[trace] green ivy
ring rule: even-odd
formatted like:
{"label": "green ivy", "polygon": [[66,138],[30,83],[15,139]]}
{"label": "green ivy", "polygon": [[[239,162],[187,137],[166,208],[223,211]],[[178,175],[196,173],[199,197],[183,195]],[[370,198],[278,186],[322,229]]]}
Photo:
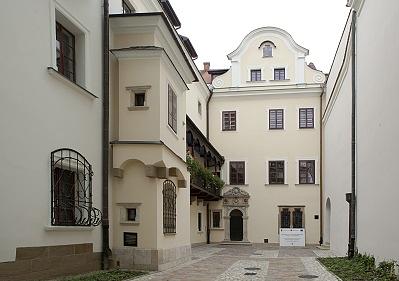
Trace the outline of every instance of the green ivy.
{"label": "green ivy", "polygon": [[206,186],[210,186],[215,188],[219,191],[222,189],[225,184],[223,180],[222,180],[217,176],[214,175],[207,169],[196,160],[191,157],[191,156],[187,155],[186,160],[188,166],[188,170],[190,173],[192,177],[197,177],[201,178],[204,182]]}

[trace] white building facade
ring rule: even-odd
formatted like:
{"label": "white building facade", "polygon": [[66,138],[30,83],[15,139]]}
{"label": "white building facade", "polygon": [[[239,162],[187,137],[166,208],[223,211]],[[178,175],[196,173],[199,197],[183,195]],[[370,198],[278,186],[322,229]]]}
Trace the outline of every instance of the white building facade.
{"label": "white building facade", "polygon": [[322,88],[325,78],[323,73],[308,66],[305,61],[309,51],[297,44],[286,31],[273,27],[255,29],[246,36],[236,50],[227,56],[231,61],[231,67],[226,73],[215,78],[212,83],[214,88],[210,106],[210,140],[225,158],[225,164],[221,175],[226,184],[223,193],[224,201],[212,207],[222,211],[224,231],[213,232],[213,241],[222,242],[237,241],[259,243],[279,243],[279,228],[301,229],[306,233],[306,244],[318,244],[320,237],[320,169],[320,105]]}
{"label": "white building facade", "polygon": [[[345,255],[348,250],[349,226],[349,205],[346,201],[346,193],[351,193],[351,154],[352,128],[355,128],[355,185],[356,207],[355,232],[355,250],[373,255],[379,260],[399,260],[399,244],[396,238],[399,225],[392,215],[399,212],[396,200],[399,194],[395,186],[398,178],[396,171],[398,167],[396,158],[399,154],[395,141],[399,135],[394,106],[398,100],[394,81],[399,74],[395,63],[398,59],[399,39],[398,23],[399,3],[395,1],[385,1],[378,3],[369,0],[359,1],[348,1],[351,10],[327,83],[324,99],[323,120],[324,182],[323,205],[325,210],[324,241],[331,244],[331,249],[341,255]],[[355,124],[351,124],[352,108],[352,86],[355,86]]]}

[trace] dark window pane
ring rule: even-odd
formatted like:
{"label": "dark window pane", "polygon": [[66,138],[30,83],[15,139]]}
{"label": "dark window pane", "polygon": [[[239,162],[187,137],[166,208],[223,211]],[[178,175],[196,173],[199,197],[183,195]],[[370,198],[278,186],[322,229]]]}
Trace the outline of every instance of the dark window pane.
{"label": "dark window pane", "polygon": [[216,228],[220,228],[221,213],[219,212],[213,212],[213,217],[212,219],[213,223],[213,227]]}
{"label": "dark window pane", "polygon": [[284,110],[282,109],[273,109],[269,110],[269,129],[284,129]]}
{"label": "dark window pane", "polygon": [[137,216],[136,209],[134,208],[130,208],[128,209],[127,210],[127,220],[130,221],[136,221],[136,214]]}
{"label": "dark window pane", "polygon": [[270,161],[269,164],[269,184],[284,184],[284,161]]}
{"label": "dark window pane", "polygon": [[283,68],[278,68],[274,69],[274,80],[285,80],[285,69]]}
{"label": "dark window pane", "polygon": [[175,133],[177,133],[177,97],[170,85],[168,87],[168,123]]}
{"label": "dark window pane", "polygon": [[58,72],[62,74],[70,80],[75,82],[76,78],[75,77],[75,38],[73,34],[66,29],[59,23],[57,21],[56,26],[56,37],[57,39],[56,44],[56,48],[57,64]]}
{"label": "dark window pane", "polygon": [[197,219],[198,225],[198,231],[202,231],[202,214],[200,213],[198,213],[198,221]]}
{"label": "dark window pane", "polygon": [[259,69],[257,70],[251,70],[251,81],[260,81],[261,79],[261,70]]}
{"label": "dark window pane", "polygon": [[235,162],[230,162],[230,184],[232,185],[236,184],[237,185],[241,185],[245,184],[245,162],[241,161],[233,161]]}
{"label": "dark window pane", "polygon": [[299,111],[299,127],[302,128],[314,128],[314,109],[312,108],[301,108]]}
{"label": "dark window pane", "polygon": [[222,130],[225,131],[235,131],[236,129],[236,111],[223,111],[222,114]]}
{"label": "dark window pane", "polygon": [[176,188],[175,184],[171,181],[169,180],[165,180],[163,184],[163,228],[164,233],[176,233]]}
{"label": "dark window pane", "polygon": [[145,104],[145,93],[135,93],[135,106],[144,106]]}
{"label": "dark window pane", "polygon": [[299,163],[299,183],[302,184],[314,184],[315,182],[315,161],[313,160],[300,160]]}
{"label": "dark window pane", "polygon": [[283,208],[280,215],[281,224],[281,228],[290,228],[290,222],[291,214],[288,208]]}
{"label": "dark window pane", "polygon": [[302,208],[295,208],[293,212],[293,228],[303,228],[303,213],[301,209]]}
{"label": "dark window pane", "polygon": [[124,231],[123,236],[124,246],[128,246],[137,247],[137,233],[125,232]]}

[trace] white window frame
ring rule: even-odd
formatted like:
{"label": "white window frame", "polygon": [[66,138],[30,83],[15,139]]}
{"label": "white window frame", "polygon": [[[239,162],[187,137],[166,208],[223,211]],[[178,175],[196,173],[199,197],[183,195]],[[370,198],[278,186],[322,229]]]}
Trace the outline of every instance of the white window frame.
{"label": "white window frame", "polygon": [[[267,123],[266,121],[267,131],[269,132],[277,131],[276,132],[286,131],[287,128],[286,127],[287,123],[286,120],[287,111],[286,107],[282,106],[280,106],[276,105],[276,106],[266,108],[267,115],[266,117]],[[273,110],[279,110],[277,109],[282,109],[283,111],[283,129],[270,129],[270,119],[269,121],[270,112],[268,111]]]}
{"label": "white window frame", "polygon": [[[288,185],[288,162],[287,158],[281,157],[273,157],[275,158],[266,159],[265,163],[266,167],[266,181],[265,185],[271,186],[275,186]],[[271,162],[272,161],[284,161],[284,184],[270,184],[269,177],[269,162]]]}
{"label": "white window frame", "polygon": [[[288,76],[288,66],[284,66],[274,65],[276,66],[271,67],[271,76],[273,78],[269,80],[272,81],[277,82],[280,81],[286,81],[291,79]],[[283,80],[275,80],[274,73],[275,69],[284,69],[285,71],[285,79]]]}
{"label": "white window frame", "polygon": [[[296,172],[296,180],[295,185],[304,186],[311,185],[309,186],[319,185],[320,181],[319,176],[319,161],[318,157],[314,156],[310,157],[309,156],[305,156],[303,157],[297,157],[296,160],[296,166],[295,164],[296,169],[295,174]],[[299,161],[301,160],[314,160],[315,162],[315,180],[314,184],[300,184],[299,179]]]}
{"label": "white window frame", "polygon": [[[248,160],[244,159],[227,159],[229,160],[225,162],[228,163],[227,167],[227,179],[224,181],[229,184],[227,185],[232,185],[230,182],[230,162],[244,162],[245,171],[244,178],[245,176],[244,186],[248,185],[249,184],[248,177]],[[232,184],[235,186],[242,186],[244,185],[240,185]]]}
{"label": "white window frame", "polygon": [[[319,115],[317,108],[313,105],[302,105],[296,107],[297,125],[297,130],[308,130],[317,129],[318,127],[318,118],[315,117]],[[300,124],[299,111],[300,109],[304,109],[305,108],[313,108],[313,112],[314,116],[313,115],[314,121],[313,119],[314,127],[312,128],[300,128]]]}
{"label": "white window frame", "polygon": [[[148,97],[149,91],[151,88],[151,86],[147,85],[145,86],[136,86],[126,87],[126,89],[130,94],[130,103],[128,109],[129,111],[144,110],[148,110],[149,108]],[[145,97],[144,106],[136,106],[135,103],[135,95],[139,93],[144,93]]]}
{"label": "white window frame", "polygon": [[51,67],[58,71],[57,62],[57,54],[56,50],[57,46],[56,35],[56,23],[57,21],[64,25],[65,28],[75,36],[75,68],[76,82],[73,82],[86,89],[90,89],[91,88],[89,76],[90,72],[89,65],[90,67],[90,57],[89,53],[90,47],[90,43],[89,39],[90,31],[84,25],[56,0],[50,0],[50,14],[51,58]]}

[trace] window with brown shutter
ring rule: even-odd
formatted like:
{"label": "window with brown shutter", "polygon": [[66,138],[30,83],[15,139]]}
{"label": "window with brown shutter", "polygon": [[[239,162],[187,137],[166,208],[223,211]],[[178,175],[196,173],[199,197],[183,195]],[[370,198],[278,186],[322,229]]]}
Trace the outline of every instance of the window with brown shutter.
{"label": "window with brown shutter", "polygon": [[245,183],[245,162],[243,161],[233,161],[231,162],[230,163],[230,185],[244,185]]}
{"label": "window with brown shutter", "polygon": [[314,184],[315,182],[315,160],[300,160],[299,163],[299,183],[302,184]]}
{"label": "window with brown shutter", "polygon": [[312,108],[303,108],[299,109],[299,128],[314,128],[314,109]]}
{"label": "window with brown shutter", "polygon": [[275,69],[274,70],[274,80],[283,80],[287,79],[285,77],[285,68],[277,68]]}
{"label": "window with brown shutter", "polygon": [[58,72],[65,76],[68,79],[76,83],[75,62],[75,36],[62,25],[56,21],[56,57]]}
{"label": "window with brown shutter", "polygon": [[284,184],[284,161],[269,161],[269,184]]}
{"label": "window with brown shutter", "polygon": [[284,110],[282,109],[273,109],[269,110],[269,129],[273,130],[274,129],[284,129]]}
{"label": "window with brown shutter", "polygon": [[223,111],[222,114],[222,130],[225,131],[235,131],[236,129],[236,111]]}
{"label": "window with brown shutter", "polygon": [[259,69],[254,69],[256,70],[251,70],[251,81],[261,81],[261,70]]}
{"label": "window with brown shutter", "polygon": [[176,134],[177,132],[177,97],[175,93],[170,85],[168,85],[168,123],[169,125]]}

